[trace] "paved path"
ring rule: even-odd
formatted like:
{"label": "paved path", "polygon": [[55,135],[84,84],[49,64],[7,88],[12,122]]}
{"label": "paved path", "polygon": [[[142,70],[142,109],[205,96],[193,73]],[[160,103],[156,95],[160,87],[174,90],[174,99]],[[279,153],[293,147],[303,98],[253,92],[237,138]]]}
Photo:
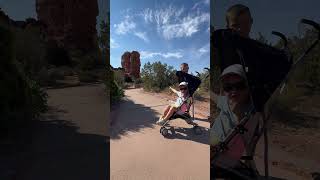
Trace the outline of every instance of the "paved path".
{"label": "paved path", "polygon": [[101,179],[107,179],[109,164],[108,156],[109,150],[107,136],[107,102],[104,89],[104,85],[99,84],[97,85],[91,85],[68,88],[48,90],[50,111],[40,121],[36,121],[32,127],[33,135],[26,152],[20,155],[23,163],[21,164],[17,179],[30,180],[69,180],[74,179],[78,180]]}
{"label": "paved path", "polygon": [[170,124],[178,128],[175,136],[169,139],[164,138],[159,132],[160,127],[154,124],[165,107],[164,104],[168,104],[168,101],[153,94],[143,92],[143,89],[130,89],[125,92],[126,98],[112,114],[112,118],[113,124],[110,129],[111,137],[110,143],[111,177],[112,180],[200,180],[208,180],[210,171],[209,160],[209,145],[207,145],[208,131],[209,123],[203,120],[196,121],[205,129],[203,135],[195,135],[189,125],[183,121],[174,121]]}

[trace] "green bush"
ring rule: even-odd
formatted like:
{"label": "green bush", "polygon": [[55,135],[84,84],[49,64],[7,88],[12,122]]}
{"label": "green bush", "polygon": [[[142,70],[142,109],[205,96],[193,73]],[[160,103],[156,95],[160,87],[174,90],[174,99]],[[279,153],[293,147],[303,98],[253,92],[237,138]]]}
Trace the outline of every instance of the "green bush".
{"label": "green bush", "polygon": [[125,86],[124,73],[123,71],[115,70],[117,71],[113,71],[113,78],[116,83],[119,87],[124,88]]}
{"label": "green bush", "polygon": [[[320,45],[318,44],[305,58],[302,63],[299,64],[296,71],[290,78],[295,80],[291,82],[295,84],[298,83],[308,83],[315,87],[316,88],[320,88]],[[310,46],[312,42],[316,39],[318,35],[316,31],[312,30],[308,29],[310,30],[305,31],[303,35],[300,37],[295,36],[293,37],[288,38],[288,46],[293,57],[295,61],[296,60],[300,57],[302,53],[306,51],[306,48]],[[278,47],[282,44],[279,42],[274,46]]]}
{"label": "green bush", "polygon": [[137,84],[142,84],[143,82],[141,78],[138,78],[134,80],[134,83]]}
{"label": "green bush", "polygon": [[42,89],[36,81],[29,79],[27,79],[28,90],[31,95],[31,99],[30,97],[31,103],[31,108],[32,118],[35,119],[39,118],[40,117],[41,113],[45,113],[48,109],[47,101],[48,95],[44,89]]}
{"label": "green bush", "polygon": [[15,52],[15,59],[20,63],[24,70],[24,72],[28,74],[32,79],[39,78],[38,73],[42,68],[47,66],[48,62],[46,56],[46,48],[45,42],[41,39],[40,34],[40,28],[38,27],[31,27],[31,26],[25,29],[15,28],[11,28],[12,33],[14,37],[13,41],[13,45]]}
{"label": "green bush", "polygon": [[202,93],[209,92],[210,88],[210,82],[209,71],[205,71],[203,72],[202,72],[197,75],[202,81],[202,82],[199,87],[199,91],[204,92]]}
{"label": "green bush", "polygon": [[175,71],[172,66],[168,66],[167,64],[163,64],[160,62],[155,62],[153,63],[147,62],[142,69],[141,74],[141,79],[143,83],[143,88],[148,91],[154,91],[158,92],[163,90],[169,86],[173,85],[173,84],[177,83],[177,79],[175,73]]}
{"label": "green bush", "polygon": [[0,27],[0,37],[3,41],[1,42],[0,51],[0,57],[1,61],[0,70],[1,83],[0,94],[0,112],[1,116],[0,123],[0,128],[1,136],[5,136],[8,132],[12,132],[25,125],[31,120],[38,117],[41,113],[46,111],[47,103],[47,96],[45,91],[41,90],[37,82],[33,81],[29,76],[30,74],[25,72],[24,66],[16,61],[16,52],[14,48],[15,46],[13,37],[13,33],[8,29]]}
{"label": "green bush", "polygon": [[114,72],[110,66],[108,69],[107,67],[107,76],[105,82],[107,94],[111,95],[110,96],[111,105],[119,101],[123,96],[124,98],[124,90],[119,86],[114,78],[115,78],[115,76]]}
{"label": "green bush", "polygon": [[78,67],[79,69],[84,71],[91,70],[95,68],[97,64],[97,62],[94,56],[90,55],[83,55],[85,56],[81,57],[78,63]]}
{"label": "green bush", "polygon": [[124,90],[120,87],[118,85],[115,81],[111,81],[111,92],[110,90],[111,104],[112,104],[119,101],[123,96],[124,98]]}

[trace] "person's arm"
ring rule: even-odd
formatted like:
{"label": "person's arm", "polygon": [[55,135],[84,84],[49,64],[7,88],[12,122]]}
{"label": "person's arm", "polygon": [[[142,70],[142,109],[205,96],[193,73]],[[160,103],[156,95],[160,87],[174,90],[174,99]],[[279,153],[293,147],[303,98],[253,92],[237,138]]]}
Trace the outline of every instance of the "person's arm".
{"label": "person's arm", "polygon": [[176,90],[170,86],[169,85],[169,89],[175,93],[178,94],[180,92]]}

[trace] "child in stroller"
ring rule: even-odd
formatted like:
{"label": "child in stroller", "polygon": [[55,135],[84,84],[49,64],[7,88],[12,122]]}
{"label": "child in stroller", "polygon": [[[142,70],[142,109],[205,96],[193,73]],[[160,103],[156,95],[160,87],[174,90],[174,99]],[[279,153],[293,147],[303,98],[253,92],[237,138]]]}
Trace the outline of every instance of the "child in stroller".
{"label": "child in stroller", "polygon": [[[179,85],[179,91],[176,90],[171,87],[170,88],[173,92],[177,94],[178,97],[174,103],[166,107],[163,114],[156,123],[156,124],[160,125],[164,125],[167,121],[175,115],[179,115],[181,116],[185,115],[190,117],[189,112],[192,102],[192,97],[190,97],[188,87],[188,83],[186,82],[181,82]],[[188,119],[190,118],[185,118]]]}

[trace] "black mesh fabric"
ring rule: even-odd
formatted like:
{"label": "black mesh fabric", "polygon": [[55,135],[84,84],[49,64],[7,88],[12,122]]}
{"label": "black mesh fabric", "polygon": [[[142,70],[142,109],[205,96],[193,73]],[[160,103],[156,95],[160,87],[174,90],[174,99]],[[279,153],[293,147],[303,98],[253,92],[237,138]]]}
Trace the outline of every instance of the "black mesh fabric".
{"label": "black mesh fabric", "polygon": [[285,78],[289,71],[292,64],[285,51],[280,50],[273,47],[248,38],[241,37],[236,33],[228,29],[215,30],[213,36],[213,41],[214,53],[217,53],[216,59],[214,59],[216,65],[220,66],[221,70],[233,64],[242,64],[245,69],[252,96],[255,107],[257,111],[262,111],[265,103],[266,103],[272,94]]}
{"label": "black mesh fabric", "polygon": [[177,78],[178,76],[178,81],[179,83],[183,82],[183,81],[188,83],[188,87],[190,96],[192,96],[197,89],[200,85],[201,84],[201,80],[197,77],[187,73],[185,73],[181,71],[177,71],[176,74]]}

